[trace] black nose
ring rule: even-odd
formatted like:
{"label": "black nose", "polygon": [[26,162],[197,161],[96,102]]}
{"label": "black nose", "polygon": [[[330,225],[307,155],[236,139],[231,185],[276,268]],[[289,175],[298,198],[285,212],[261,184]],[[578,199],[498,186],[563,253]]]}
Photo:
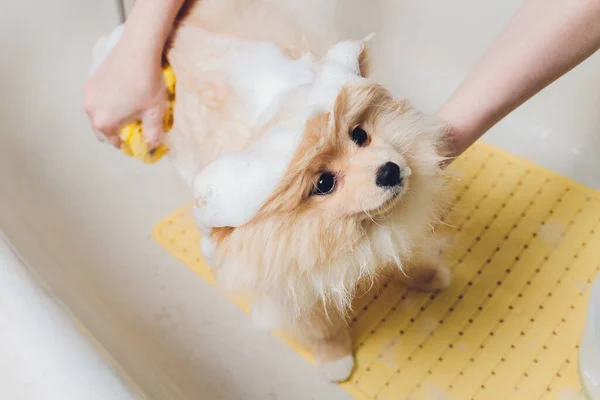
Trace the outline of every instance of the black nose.
{"label": "black nose", "polygon": [[392,162],[387,162],[379,168],[377,172],[376,179],[376,185],[382,187],[391,187],[399,185],[401,182],[401,174],[400,167],[396,164]]}

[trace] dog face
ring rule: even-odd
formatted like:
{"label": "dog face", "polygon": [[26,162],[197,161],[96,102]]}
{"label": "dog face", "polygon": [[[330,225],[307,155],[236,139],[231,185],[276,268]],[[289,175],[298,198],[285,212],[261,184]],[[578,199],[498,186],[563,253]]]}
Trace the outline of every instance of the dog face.
{"label": "dog face", "polygon": [[418,130],[423,117],[406,102],[394,100],[387,90],[379,85],[367,81],[359,84],[345,87],[338,96],[332,113],[324,113],[314,117],[307,122],[302,142],[297,150],[282,184],[259,213],[257,219],[266,218],[276,214],[291,213],[298,217],[303,216],[338,221],[351,219],[363,226],[385,217],[401,203],[403,198],[412,191],[420,191],[419,185],[412,188],[412,170],[416,172],[416,181],[422,181],[422,175],[434,175],[439,171],[435,163],[439,161],[437,130]]}
{"label": "dog face", "polygon": [[394,206],[408,189],[411,169],[401,147],[396,137],[402,134],[393,122],[402,116],[404,105],[392,99],[388,92],[382,87],[372,83],[344,88],[338,97],[333,114],[323,114],[308,122],[304,138],[304,145],[293,162],[291,168],[305,173],[299,173],[298,182],[303,182],[302,192],[304,196],[298,207],[306,208],[307,213],[327,213],[335,219],[354,218],[359,222],[365,219],[381,218]]}
{"label": "dog face", "polygon": [[[215,228],[212,235],[217,245],[217,264],[220,268],[221,281],[233,287],[244,287],[255,293],[265,294],[289,303],[281,307],[298,312],[320,300],[335,304],[341,309],[347,308],[358,280],[366,275],[377,273],[378,266],[403,252],[412,235],[421,235],[424,227],[430,224],[434,214],[436,193],[441,183],[439,172],[441,127],[415,110],[406,102],[394,100],[386,88],[366,80],[343,88],[337,97],[333,111],[319,114],[307,121],[302,139],[281,183],[253,219],[245,225],[235,228]],[[394,243],[381,247],[373,230],[387,224],[399,226],[400,236],[392,240],[391,227],[387,239]]]}

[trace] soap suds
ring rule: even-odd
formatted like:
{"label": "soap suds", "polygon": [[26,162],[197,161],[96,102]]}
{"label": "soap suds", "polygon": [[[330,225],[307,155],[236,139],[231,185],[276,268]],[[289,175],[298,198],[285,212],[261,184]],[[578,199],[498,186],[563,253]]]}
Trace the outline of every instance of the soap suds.
{"label": "soap suds", "polygon": [[435,319],[431,317],[427,316],[420,318],[418,321],[417,329],[421,334],[426,335],[430,335],[438,328],[439,324],[439,322]]}
{"label": "soap suds", "polygon": [[210,236],[206,235],[206,236],[202,237],[201,244],[201,250],[204,257],[209,266],[214,267],[214,257],[216,250],[216,244]]}
{"label": "soap suds", "polygon": [[381,345],[379,360],[381,362],[391,369],[396,369],[398,360],[397,359],[397,350],[394,349],[400,341],[400,338],[395,338],[390,342],[382,346]]}
{"label": "soap suds", "polygon": [[557,220],[550,220],[545,223],[540,225],[539,230],[539,235],[542,240],[552,248],[556,248],[562,242],[567,228],[565,224]]}
{"label": "soap suds", "polygon": [[424,390],[426,394],[426,399],[435,400],[449,400],[450,397],[446,390],[436,383],[435,382],[426,380],[421,383],[421,386]]}

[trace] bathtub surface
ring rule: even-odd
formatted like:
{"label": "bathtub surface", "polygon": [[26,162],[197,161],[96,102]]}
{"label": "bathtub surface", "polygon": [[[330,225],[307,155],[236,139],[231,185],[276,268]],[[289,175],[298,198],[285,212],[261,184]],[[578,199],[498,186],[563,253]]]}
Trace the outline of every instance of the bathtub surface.
{"label": "bathtub surface", "polygon": [[140,396],[130,382],[126,382],[90,337],[85,334],[66,308],[62,307],[35,278],[28,267],[21,259],[0,231],[0,375],[2,380],[1,391],[4,398],[27,400],[43,399],[48,400],[78,399],[101,400],[141,400]]}
{"label": "bathtub surface", "polygon": [[[188,201],[188,193],[166,161],[147,167],[97,143],[82,110],[82,88],[91,59],[91,48],[95,40],[118,24],[117,10],[113,1],[73,0],[39,1],[4,2],[0,16],[1,81],[0,225],[27,262],[144,391],[150,399],[344,399],[348,397],[339,387],[325,382],[313,367],[276,339],[253,328],[248,317],[150,239],[152,226],[168,213]],[[375,75],[398,96],[407,97],[426,111],[434,111],[451,93],[519,5],[519,0],[480,2],[473,0],[438,1],[426,0],[349,0],[318,7],[319,12],[329,13],[346,37],[362,37],[375,30],[378,34],[373,40]],[[600,57],[596,55],[495,127],[486,140],[600,190],[599,166],[600,136]],[[301,16],[318,1],[296,2],[288,0]]]}

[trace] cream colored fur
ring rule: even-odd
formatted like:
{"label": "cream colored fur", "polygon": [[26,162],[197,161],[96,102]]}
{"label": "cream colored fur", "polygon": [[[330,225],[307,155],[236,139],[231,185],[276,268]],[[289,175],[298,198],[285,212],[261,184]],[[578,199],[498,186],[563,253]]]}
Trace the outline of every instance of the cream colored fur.
{"label": "cream colored fur", "polygon": [[[307,122],[302,142],[281,184],[256,216],[244,226],[214,229],[212,236],[217,246],[215,265],[219,280],[225,287],[251,295],[257,303],[254,314],[257,321],[266,328],[286,328],[314,351],[319,365],[331,380],[345,380],[352,371],[352,347],[346,316],[351,313],[351,303],[360,282],[377,283],[393,274],[413,287],[429,290],[442,289],[449,284],[450,274],[440,261],[432,230],[439,217],[444,179],[439,167],[442,160],[442,128],[437,121],[418,112],[408,102],[394,100],[386,89],[369,80],[343,89],[336,101],[334,112],[317,115]],[[285,13],[261,2],[204,0],[199,2],[178,30],[168,57],[178,78],[172,158],[188,179],[224,151],[240,150],[264,131],[264,127],[257,127],[225,77],[213,65],[219,54],[215,54],[198,28],[250,40],[270,40],[292,59],[307,53],[319,57],[330,43],[317,40]],[[412,175],[405,179],[402,191],[394,197],[374,184],[378,167],[389,160],[412,170]],[[326,196],[312,195],[315,181],[323,170],[335,172],[339,182],[334,192]],[[350,131],[360,125],[369,135],[369,145],[359,148],[350,138]],[[361,56],[361,73],[367,76],[369,56],[367,49]],[[281,113],[275,118],[286,118]]]}

